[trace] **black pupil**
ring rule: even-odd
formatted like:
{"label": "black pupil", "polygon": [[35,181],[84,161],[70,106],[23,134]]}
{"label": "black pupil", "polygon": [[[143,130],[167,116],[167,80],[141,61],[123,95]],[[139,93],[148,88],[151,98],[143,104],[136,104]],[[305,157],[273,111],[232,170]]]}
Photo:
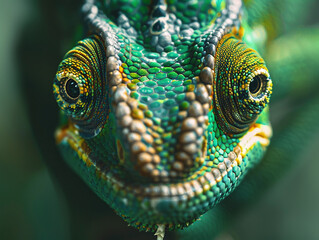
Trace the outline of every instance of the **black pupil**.
{"label": "black pupil", "polygon": [[68,95],[70,97],[75,99],[75,98],[79,97],[80,92],[79,89],[78,84],[72,79],[68,79],[66,85],[66,92]]}
{"label": "black pupil", "polygon": [[254,77],[252,81],[251,81],[249,86],[249,90],[252,94],[256,94],[260,89],[262,85],[262,77],[259,75],[258,75]]}

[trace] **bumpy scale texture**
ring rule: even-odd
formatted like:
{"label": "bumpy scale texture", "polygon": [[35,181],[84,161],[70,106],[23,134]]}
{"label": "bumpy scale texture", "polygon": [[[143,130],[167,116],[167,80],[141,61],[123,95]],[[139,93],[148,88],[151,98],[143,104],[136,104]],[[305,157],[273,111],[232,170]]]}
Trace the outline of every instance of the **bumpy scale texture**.
{"label": "bumpy scale texture", "polygon": [[262,58],[242,41],[242,32],[240,20],[241,1],[112,1],[108,3],[101,1],[87,1],[83,7],[83,13],[85,17],[86,38],[78,43],[76,47],[67,53],[58,70],[54,84],[54,95],[66,119],[56,133],[57,142],[65,159],[80,175],[95,192],[131,225],[145,231],[155,231],[159,223],[170,230],[187,226],[229,194],[239,183],[247,171],[260,161],[269,143],[271,132],[268,120],[267,106],[271,94],[272,84],[268,71]]}

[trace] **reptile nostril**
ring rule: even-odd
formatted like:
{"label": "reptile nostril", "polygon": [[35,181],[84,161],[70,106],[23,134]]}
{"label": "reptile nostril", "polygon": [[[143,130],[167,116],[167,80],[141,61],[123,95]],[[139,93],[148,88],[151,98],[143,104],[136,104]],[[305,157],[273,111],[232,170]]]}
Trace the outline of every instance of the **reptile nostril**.
{"label": "reptile nostril", "polygon": [[116,142],[117,146],[117,151],[120,163],[120,164],[124,164],[124,159],[125,161],[124,156],[124,150],[120,141],[121,140],[117,140]]}

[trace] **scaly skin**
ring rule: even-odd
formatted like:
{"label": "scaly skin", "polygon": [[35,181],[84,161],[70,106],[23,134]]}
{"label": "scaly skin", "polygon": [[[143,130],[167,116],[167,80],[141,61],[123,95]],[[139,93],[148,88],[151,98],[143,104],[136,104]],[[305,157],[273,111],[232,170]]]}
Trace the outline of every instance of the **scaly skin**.
{"label": "scaly skin", "polygon": [[107,6],[102,2],[92,3],[88,1],[83,7],[87,32],[85,38],[66,54],[58,69],[54,83],[54,95],[64,115],[61,126],[56,133],[56,140],[66,161],[100,197],[131,225],[145,231],[155,231],[159,225],[163,225],[169,230],[183,228],[193,222],[232,192],[249,170],[261,160],[269,143],[272,131],[268,119],[268,104],[272,90],[272,82],[264,61],[256,52],[245,44],[246,37],[243,32],[243,26],[250,32],[248,25],[240,21],[241,1],[197,2],[187,0],[183,3],[158,1],[151,2],[123,1],[111,3]]}

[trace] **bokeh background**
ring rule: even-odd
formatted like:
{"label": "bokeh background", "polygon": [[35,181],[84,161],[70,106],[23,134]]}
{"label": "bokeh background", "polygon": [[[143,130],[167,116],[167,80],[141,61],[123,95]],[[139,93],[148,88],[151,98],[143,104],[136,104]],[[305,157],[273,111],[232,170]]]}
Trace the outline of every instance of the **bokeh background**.
{"label": "bokeh background", "polygon": [[[118,236],[135,236],[135,229],[125,227],[125,223],[103,206],[103,202],[83,186],[82,182],[70,171],[58,155],[54,146],[53,130],[57,123],[58,115],[50,87],[56,68],[64,53],[73,43],[77,32],[75,23],[79,19],[72,11],[78,11],[78,6],[72,5],[72,1],[1,0],[0,15],[0,156],[0,239],[88,239],[93,236],[97,239],[122,239]],[[248,208],[220,235],[219,239],[231,240],[266,239],[319,239],[319,159],[318,155],[319,139],[319,132],[314,130],[311,142],[304,146],[304,154],[296,156],[296,163],[273,187],[269,189],[253,204]],[[154,239],[150,234],[139,236],[139,239]],[[318,21],[314,18],[309,20],[309,25],[314,25]],[[80,229],[85,221],[87,230]],[[56,175],[57,169],[61,169],[63,173]],[[105,236],[105,228],[109,228],[109,234]],[[64,4],[64,9],[58,8],[59,4]],[[73,231],[78,231],[80,235],[73,235]],[[34,76],[35,82],[30,81],[30,77]],[[56,17],[57,12],[63,17]],[[313,6],[318,9],[319,3]]]}

